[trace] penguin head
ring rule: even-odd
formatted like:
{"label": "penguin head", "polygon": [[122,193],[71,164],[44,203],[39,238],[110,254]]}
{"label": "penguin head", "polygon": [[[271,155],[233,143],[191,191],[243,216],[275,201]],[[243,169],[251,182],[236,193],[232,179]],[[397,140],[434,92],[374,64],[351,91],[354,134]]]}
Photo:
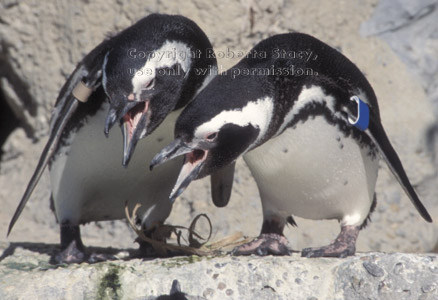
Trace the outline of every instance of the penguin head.
{"label": "penguin head", "polygon": [[122,56],[114,51],[110,51],[105,59],[104,76],[104,87],[110,103],[110,108],[105,126],[105,132],[107,135],[112,125],[119,121],[122,129],[124,144],[124,156],[123,165],[127,164],[138,141],[154,131],[170,112],[176,107],[177,103],[181,97],[181,93],[186,73],[188,70],[181,69],[181,63],[177,61],[169,61],[165,66],[149,60],[130,61],[130,58],[118,59]]}
{"label": "penguin head", "polygon": [[207,56],[205,52],[212,48],[209,40],[198,26],[193,22],[181,16],[157,15],[151,15],[115,37],[112,46],[106,54],[103,65],[103,86],[108,98],[110,106],[105,125],[105,133],[108,137],[109,130],[115,123],[119,122],[122,130],[124,144],[123,159],[123,166],[127,165],[134,151],[137,142],[151,133],[157,128],[170,112],[187,104],[202,85],[208,73],[199,75],[194,72],[194,68],[201,68],[216,67],[216,58]]}
{"label": "penguin head", "polygon": [[[259,144],[266,135],[272,119],[273,107],[272,98],[262,93],[258,84],[239,80],[235,81],[227,75],[219,75],[183,110],[176,123],[175,130],[175,140],[154,157],[151,163],[151,168],[177,156],[184,155],[185,159],[176,184],[169,199],[172,201],[182,193],[192,180],[198,179],[211,174],[233,162],[239,157]],[[242,82],[247,88],[243,89],[238,87]]]}

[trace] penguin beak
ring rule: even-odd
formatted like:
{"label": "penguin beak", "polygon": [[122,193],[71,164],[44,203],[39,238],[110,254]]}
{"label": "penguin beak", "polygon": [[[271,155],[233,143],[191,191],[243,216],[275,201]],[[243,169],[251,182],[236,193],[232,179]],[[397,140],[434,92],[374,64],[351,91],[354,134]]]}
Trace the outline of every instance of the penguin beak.
{"label": "penguin beak", "polygon": [[183,192],[193,180],[197,179],[205,163],[208,154],[208,150],[201,150],[191,146],[186,145],[181,139],[175,139],[173,142],[159,152],[152,160],[150,166],[151,171],[156,166],[181,155],[185,155],[184,163],[179,175],[176,183],[168,199],[173,203],[176,198],[183,193]]}
{"label": "penguin beak", "polygon": [[115,108],[110,108],[106,119],[104,132],[107,137],[110,129],[118,120],[120,120],[123,139],[123,159],[122,163],[126,168],[133,154],[138,141],[147,135],[147,125],[149,124],[151,112],[149,109],[149,101],[141,102],[135,102],[129,101],[121,111]]}
{"label": "penguin beak", "polygon": [[147,132],[147,126],[150,120],[149,100],[145,102],[140,102],[130,110],[124,115],[122,121],[123,147],[123,166],[127,166],[136,146],[137,142],[141,139],[146,136]]}

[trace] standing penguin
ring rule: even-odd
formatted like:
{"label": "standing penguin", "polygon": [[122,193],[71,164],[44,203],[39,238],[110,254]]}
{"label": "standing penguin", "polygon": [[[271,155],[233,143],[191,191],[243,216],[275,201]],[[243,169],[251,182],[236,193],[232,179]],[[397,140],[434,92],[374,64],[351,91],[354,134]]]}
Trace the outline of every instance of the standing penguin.
{"label": "standing penguin", "polygon": [[245,58],[224,74],[218,76],[186,107],[177,120],[175,131],[175,140],[158,154],[151,163],[152,167],[174,157],[185,154],[185,161],[171,196],[172,200],[184,191],[191,181],[212,173],[233,162],[242,155],[256,181],[262,202],[264,221],[259,239],[235,249],[236,254],[288,254],[287,239],[282,235],[286,222],[295,225],[292,215],[315,220],[336,219],[341,223],[341,233],[329,246],[303,249],[302,255],[308,257],[332,256],[343,257],[355,254],[356,240],[360,229],[364,227],[375,205],[375,187],[378,169],[378,158],[380,153],[422,217],[429,222],[433,221],[420,201],[408,179],[400,161],[381,124],[377,100],[372,88],[362,73],[350,60],[334,49],[309,35],[298,33],[292,33],[273,36],[264,40],[254,47]]}
{"label": "standing penguin", "polygon": [[[167,200],[180,166],[177,161],[153,174],[147,171],[144,164],[150,160],[156,152],[172,140],[175,120],[182,108],[211,80],[217,68],[216,58],[211,53],[212,46],[204,32],[192,21],[182,16],[151,14],[114,36],[104,41],[83,58],[62,88],[53,111],[50,135],[35,172],[9,226],[9,234],[31,194],[47,164],[50,170],[53,208],[61,231],[61,253],[55,258],[59,262],[80,262],[86,259],[84,246],[81,240],[79,225],[94,221],[121,219],[125,217],[124,208],[126,201],[132,208],[137,202],[142,205],[137,216],[145,232],[166,219],[170,213],[172,205]],[[108,132],[115,123],[120,123],[122,132]],[[133,156],[136,145],[138,149]],[[146,140],[138,141],[147,136]]]}

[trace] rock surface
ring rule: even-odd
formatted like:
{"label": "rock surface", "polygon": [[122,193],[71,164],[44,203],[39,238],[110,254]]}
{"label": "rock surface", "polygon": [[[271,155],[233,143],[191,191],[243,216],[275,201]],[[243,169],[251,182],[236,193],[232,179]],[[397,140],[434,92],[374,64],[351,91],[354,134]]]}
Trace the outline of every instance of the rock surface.
{"label": "rock surface", "polygon": [[[295,30],[309,33],[339,49],[363,70],[378,96],[384,126],[405,167],[408,175],[434,219],[438,220],[438,91],[436,78],[438,68],[437,1],[386,1],[368,0],[357,2],[342,0],[335,5],[328,1],[257,1],[253,0],[212,2],[191,0],[180,3],[168,0],[102,1],[61,2],[55,1],[8,0],[0,2],[0,101],[6,101],[21,123],[2,146],[4,152],[0,165],[0,242],[16,243],[29,250],[17,250],[0,261],[3,274],[0,283],[11,299],[15,293],[25,298],[25,290],[17,289],[19,282],[31,290],[33,279],[49,274],[54,278],[70,275],[75,284],[64,290],[54,284],[38,291],[66,297],[96,295],[97,285],[113,264],[85,265],[54,269],[45,263],[47,254],[53,252],[58,242],[58,227],[49,208],[49,179],[44,175],[8,240],[4,239],[8,223],[33,171],[45,142],[52,105],[60,88],[76,63],[110,32],[118,31],[151,12],[182,14],[194,20],[209,35],[224,71],[239,60],[226,55],[239,50],[246,51],[261,39],[274,34]],[[437,299],[435,285],[428,283],[422,268],[436,274],[436,258],[426,263],[428,255],[384,254],[361,255],[345,260],[305,260],[295,256],[284,258],[244,258],[237,260],[228,257],[207,259],[178,268],[159,267],[167,261],[141,262],[137,260],[114,262],[126,272],[146,264],[144,269],[123,278],[123,291],[129,290],[126,277],[134,280],[144,273],[149,290],[143,286],[133,288],[137,298],[168,293],[173,279],[179,279],[183,291],[194,296],[220,299],[231,286],[236,300],[241,285],[268,299],[303,291],[303,299],[346,298],[368,296],[372,299]],[[421,219],[386,166],[382,164],[376,189],[378,204],[370,225],[360,234],[357,247],[358,251],[411,252],[438,252],[438,223],[428,224]],[[258,235],[262,220],[259,196],[254,182],[243,162],[239,161],[230,204],[225,208],[217,209],[211,204],[208,179],[197,181],[178,199],[168,223],[185,226],[199,213],[207,213],[213,222],[214,240],[239,230],[250,236]],[[131,247],[135,236],[123,220],[82,226],[84,244],[96,247],[113,247],[121,249]],[[299,227],[286,229],[286,234],[294,250],[327,244],[335,237],[339,229],[336,221],[313,221],[296,218]],[[274,289],[260,287],[257,278],[265,278],[277,269],[297,270],[330,274],[330,280],[314,287],[317,292],[333,282],[346,285],[328,296],[309,293],[302,286],[310,286],[314,277],[278,279],[288,283],[276,285],[276,281],[266,281]],[[224,276],[226,287],[218,291],[219,281],[213,286],[208,269],[222,276],[214,264],[227,262],[227,269],[242,275],[243,283],[233,282],[234,275]],[[405,282],[385,281],[399,277],[392,271],[400,261]],[[198,283],[183,278],[201,273]],[[249,263],[258,266],[256,271],[248,271]],[[371,263],[362,264],[361,256]]]}
{"label": "rock surface", "polygon": [[353,257],[345,259],[310,259],[302,258],[295,254],[289,257],[229,257],[206,257],[202,258],[195,256],[170,258],[166,259],[115,261],[108,263],[86,264],[55,267],[47,263],[46,249],[42,246],[38,249],[42,254],[16,247],[13,256],[6,256],[0,264],[0,299],[156,299],[157,296],[168,295],[173,280],[178,280],[182,292],[187,293],[187,299],[293,299],[297,300],[340,299],[438,299],[438,255],[429,255],[367,253],[360,253]]}

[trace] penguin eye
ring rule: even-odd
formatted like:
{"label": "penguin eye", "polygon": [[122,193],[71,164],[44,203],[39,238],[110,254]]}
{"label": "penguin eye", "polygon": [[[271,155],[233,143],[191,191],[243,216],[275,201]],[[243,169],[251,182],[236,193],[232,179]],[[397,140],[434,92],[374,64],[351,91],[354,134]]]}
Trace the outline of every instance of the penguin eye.
{"label": "penguin eye", "polygon": [[154,78],[148,82],[143,86],[143,90],[149,90],[153,88],[155,84],[155,78]]}
{"label": "penguin eye", "polygon": [[209,134],[206,138],[207,140],[212,141],[215,139],[216,139],[217,135],[218,135],[216,131],[215,133],[213,133]]}

